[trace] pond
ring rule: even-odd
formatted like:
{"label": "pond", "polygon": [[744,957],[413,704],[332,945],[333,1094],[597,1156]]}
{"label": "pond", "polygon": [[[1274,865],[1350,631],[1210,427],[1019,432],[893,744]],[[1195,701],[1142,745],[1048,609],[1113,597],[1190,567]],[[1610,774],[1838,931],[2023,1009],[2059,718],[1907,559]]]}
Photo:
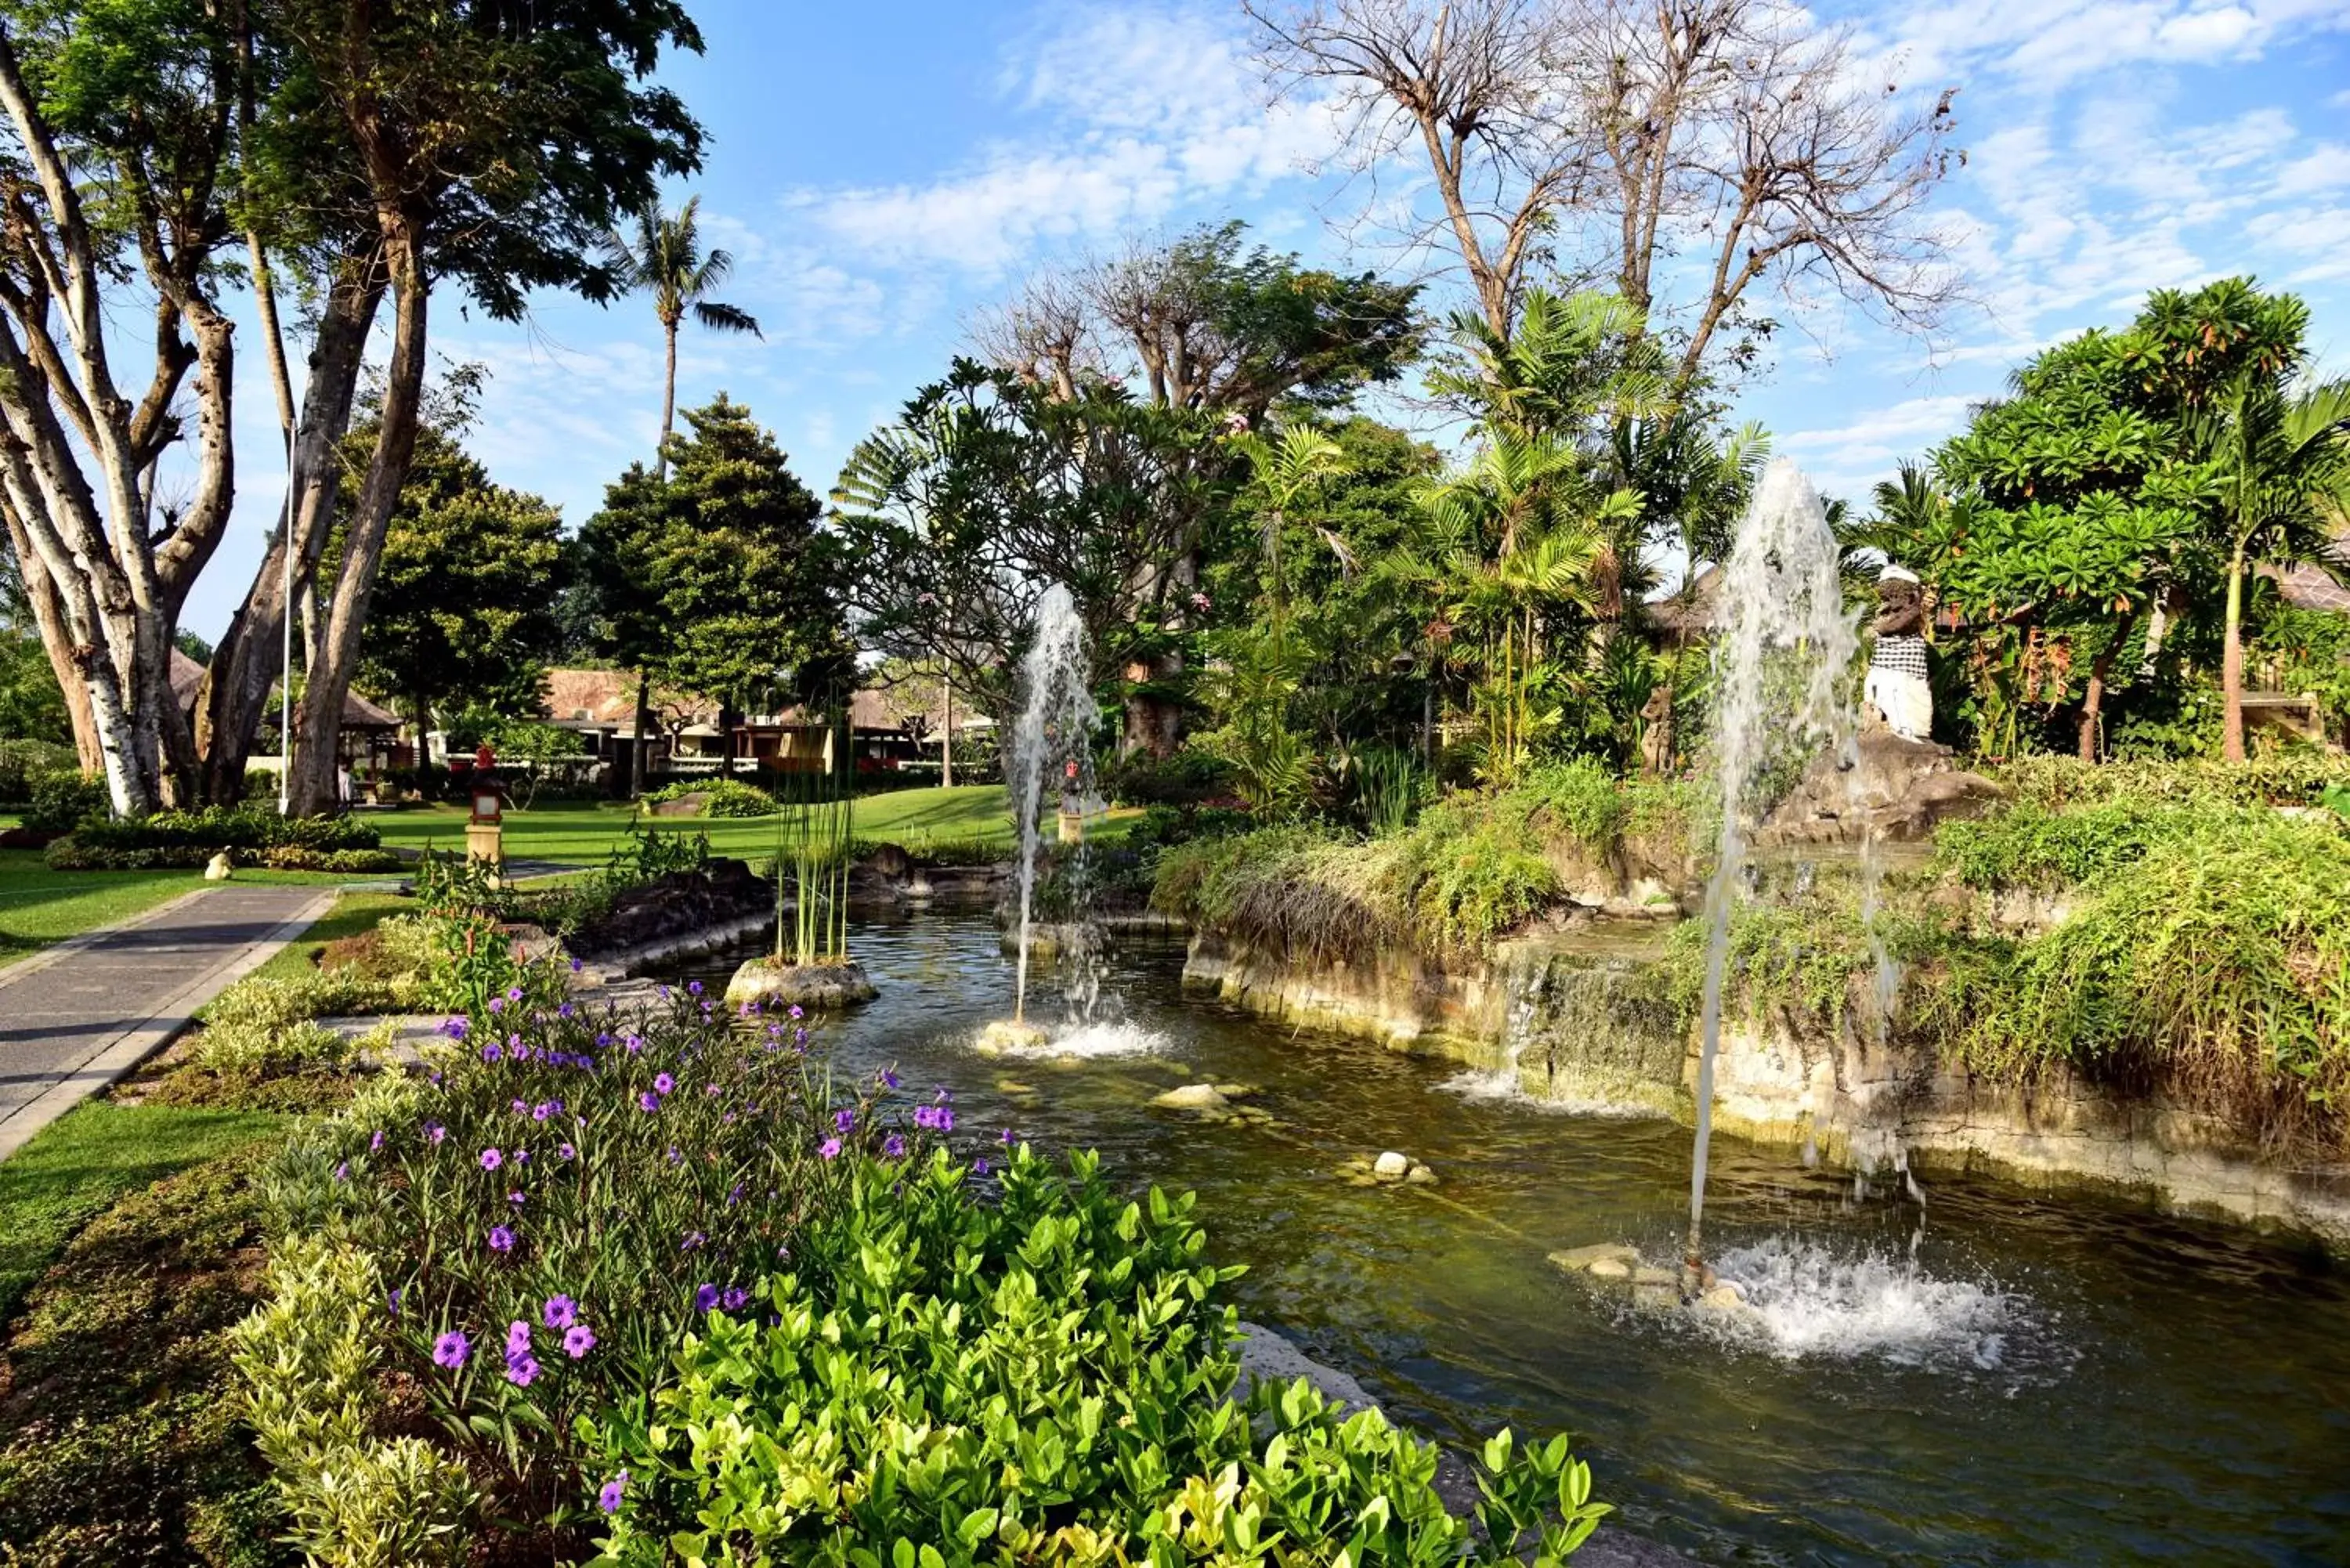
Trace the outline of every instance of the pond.
{"label": "pond", "polygon": [[[1095,1024],[1062,1033],[1065,1060],[983,1058],[971,1048],[982,1024],[1010,1013],[1013,969],[984,914],[936,913],[859,925],[851,946],[882,989],[879,999],[826,1032],[846,1072],[895,1064],[913,1085],[951,1085],[973,1153],[1008,1127],[1041,1147],[1096,1147],[1119,1179],[1196,1189],[1219,1257],[1251,1266],[1236,1288],[1243,1312],[1362,1380],[1396,1417],[1458,1444],[1501,1426],[1569,1432],[1630,1529],[1712,1563],[2350,1563],[2350,1273],[2319,1254],[2091,1197],[2054,1198],[1990,1181],[1937,1180],[1919,1191],[1804,1168],[1792,1152],[1717,1140],[1707,1227],[1723,1272],[1750,1283],[1758,1316],[1739,1325],[1640,1307],[1545,1262],[1551,1250],[1620,1241],[1668,1261],[1685,1214],[1689,1134],[1666,1119],[1562,1114],[1493,1095],[1451,1065],[1274,1025],[1180,992],[1180,946],[1129,948],[1110,961]],[[1274,1125],[1211,1124],[1148,1103],[1175,1084],[1252,1083]],[[1341,1160],[1392,1147],[1431,1165],[1436,1185],[1355,1188],[1336,1174]],[[731,960],[684,971],[723,984]]]}

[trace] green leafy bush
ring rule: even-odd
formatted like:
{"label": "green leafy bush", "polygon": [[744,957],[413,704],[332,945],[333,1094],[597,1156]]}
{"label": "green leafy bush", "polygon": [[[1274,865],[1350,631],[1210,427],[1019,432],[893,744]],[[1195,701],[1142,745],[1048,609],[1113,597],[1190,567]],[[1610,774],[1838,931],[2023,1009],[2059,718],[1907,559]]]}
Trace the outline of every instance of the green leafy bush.
{"label": "green leafy bush", "polygon": [[85,817],[68,837],[49,846],[46,858],[52,868],[65,870],[179,868],[204,866],[216,852],[228,851],[234,864],[278,869],[370,873],[400,869],[404,863],[380,847],[377,828],[354,817],[286,818],[263,806],[244,805],[159,813],[144,818],[118,821]]}
{"label": "green leafy bush", "polygon": [[642,796],[643,805],[657,805],[695,796],[707,797],[699,815],[709,818],[753,818],[775,815],[778,807],[774,797],[760,787],[736,779],[715,777],[705,780],[681,779]]}
{"label": "green leafy bush", "polygon": [[78,760],[73,746],[33,739],[0,739],[0,804],[17,808],[31,805],[40,784],[51,778],[69,775],[78,778]]}
{"label": "green leafy bush", "polygon": [[2246,809],[2202,803],[2156,805],[2134,798],[2119,798],[2067,811],[2055,811],[2027,802],[1977,820],[1947,822],[1938,829],[1935,839],[1937,864],[1968,887],[1987,892],[2022,887],[2051,891],[2073,887],[2140,861],[2158,844],[2205,831],[2224,831],[2246,818]]}
{"label": "green leafy bush", "polygon": [[22,816],[22,825],[30,831],[47,834],[70,833],[87,821],[102,820],[109,808],[109,794],[102,781],[82,779],[78,773],[56,773],[32,782],[30,808]]}
{"label": "green leafy bush", "polygon": [[767,1278],[743,1314],[718,1312],[683,1340],[674,1381],[594,1425],[588,1442],[615,1508],[604,1550],[618,1564],[908,1562],[952,1565],[1034,1561],[1067,1563],[1314,1562],[1442,1565],[1513,1561],[1523,1539],[1546,1562],[1566,1557],[1605,1513],[1563,1440],[1520,1457],[1506,1432],[1488,1446],[1484,1543],[1435,1494],[1436,1452],[1368,1411],[1345,1417],[1305,1383],[1262,1386],[1244,1407],[1234,1403],[1236,1320],[1218,1289],[1232,1272],[1206,1263],[1190,1199],[1130,1201],[1112,1193],[1091,1157],[1074,1158],[1066,1175],[1023,1149],[1003,1168],[995,1202],[973,1202],[969,1173],[941,1149],[916,1172],[862,1164],[843,1200],[801,1234],[803,1271]]}
{"label": "green leafy bush", "polygon": [[1109,798],[1127,805],[1183,806],[1233,797],[1238,790],[1238,772],[1229,760],[1198,750],[1183,750],[1163,759],[1142,750],[1116,761],[1102,771],[1099,786]]}
{"label": "green leafy bush", "polygon": [[2314,804],[2328,786],[2350,786],[2350,760],[2311,748],[2296,748],[2255,757],[2243,763],[2113,760],[2097,765],[2064,756],[2031,755],[2015,758],[1996,771],[1996,780],[2011,790],[2017,804],[2060,811],[2116,802],[2217,805],[2302,805]]}
{"label": "green leafy bush", "polygon": [[413,1002],[413,988],[365,978],[346,971],[312,970],[289,978],[251,976],[224,990],[206,1009],[204,1028],[197,1037],[192,1058],[202,1067],[219,1074],[258,1079],[297,1072],[340,1069],[349,1065],[357,1053],[355,1045],[313,1022],[326,1016],[384,1012]]}

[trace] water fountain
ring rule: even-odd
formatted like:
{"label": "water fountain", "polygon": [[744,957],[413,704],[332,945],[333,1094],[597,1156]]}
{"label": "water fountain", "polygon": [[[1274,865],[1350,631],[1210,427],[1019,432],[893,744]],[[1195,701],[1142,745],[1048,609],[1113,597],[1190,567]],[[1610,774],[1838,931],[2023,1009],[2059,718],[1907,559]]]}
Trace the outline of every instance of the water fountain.
{"label": "water fountain", "polygon": [[[1041,824],[1048,776],[1059,783],[1065,836],[1076,813],[1092,794],[1091,737],[1099,715],[1089,687],[1083,624],[1067,587],[1055,583],[1038,599],[1034,638],[1020,669],[1021,711],[1004,757],[1006,778],[1018,832],[1015,1009],[1012,1018],[989,1024],[981,1043],[999,1050],[1034,1049],[1045,1043],[1045,1032],[1026,1020],[1026,1002],[1031,960],[1038,940],[1034,919],[1037,873],[1043,848]],[[1055,948],[1070,945],[1071,932],[1056,931]]]}
{"label": "water fountain", "polygon": [[1745,863],[1750,789],[1772,763],[1850,745],[1853,732],[1849,679],[1857,645],[1854,620],[1844,606],[1837,546],[1816,491],[1793,462],[1782,458],[1767,467],[1740,528],[1725,570],[1721,599],[1732,618],[1715,650],[1714,762],[1719,774],[1721,821],[1716,865],[1708,887],[1705,909],[1708,930],[1688,1230],[1681,1267],[1681,1293],[1693,1298],[1706,1287],[1702,1230],[1715,1065],[1719,1050],[1731,910]]}

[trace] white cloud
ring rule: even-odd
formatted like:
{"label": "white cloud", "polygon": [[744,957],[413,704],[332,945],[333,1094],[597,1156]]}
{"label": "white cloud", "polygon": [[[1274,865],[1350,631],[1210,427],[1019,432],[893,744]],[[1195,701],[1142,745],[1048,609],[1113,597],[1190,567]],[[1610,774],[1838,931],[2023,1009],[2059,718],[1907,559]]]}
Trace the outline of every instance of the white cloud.
{"label": "white cloud", "polygon": [[2204,65],[2260,57],[2277,44],[2350,24],[2350,6],[2342,0],[2252,0],[2248,4],[2168,0],[2007,0],[1991,5],[1906,8],[1897,23],[1866,30],[1872,50],[1908,60],[1911,71],[1937,78],[1953,75],[1972,80],[2005,77],[2046,88],[2137,65]]}
{"label": "white cloud", "polygon": [[801,189],[786,198],[789,209],[879,264],[943,265],[984,275],[1013,267],[1048,245],[1100,244],[1169,221],[1189,205],[1259,192],[1331,148],[1334,130],[1325,109],[1312,99],[1264,103],[1256,74],[1228,23],[1194,11],[1102,12],[1065,30],[1035,39],[1003,78],[1009,111],[1025,131],[981,149],[960,168],[933,179],[830,190]]}

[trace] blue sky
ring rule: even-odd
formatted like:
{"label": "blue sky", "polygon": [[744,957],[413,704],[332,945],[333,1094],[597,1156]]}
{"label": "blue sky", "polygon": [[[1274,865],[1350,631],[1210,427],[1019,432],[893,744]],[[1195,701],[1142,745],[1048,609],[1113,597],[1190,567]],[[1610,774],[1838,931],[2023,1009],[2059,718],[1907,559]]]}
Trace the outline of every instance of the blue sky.
{"label": "blue sky", "polygon": [[[1310,102],[1268,106],[1235,1],[704,0],[693,6],[709,47],[663,71],[712,132],[704,172],[671,193],[701,192],[708,232],[738,263],[724,297],[759,317],[764,340],[687,333],[681,344],[681,406],[728,390],[775,431],[802,478],[822,494],[849,448],[965,345],[972,314],[1002,298],[1030,268],[1114,247],[1122,237],[1239,216],[1263,240],[1320,262],[1419,276],[1436,263],[1362,239],[1368,186],[1315,170],[1329,148],[1328,120]],[[2003,0],[1996,5],[1828,6],[1822,14],[1856,28],[1859,57],[1913,91],[1960,86],[1958,144],[1970,155],[1934,203],[1973,298],[1931,350],[1825,299],[1785,301],[1774,360],[1741,389],[1740,417],[1761,421],[1829,493],[1855,495],[1945,434],[2031,349],[2085,326],[2126,318],[2147,289],[2247,270],[2310,300],[2318,351],[2334,371],[2350,371],[2350,0]],[[653,446],[660,396],[659,329],[641,299],[604,308],[547,296],[520,326],[489,323],[452,297],[434,301],[435,351],[492,369],[473,446],[501,482],[546,495],[574,525],[598,506],[604,483]],[[273,408],[248,326],[238,377],[242,493],[231,535],[192,596],[185,624],[213,636],[243,594],[277,504]],[[1459,280],[1434,273],[1431,303],[1460,304]],[[1420,173],[1399,163],[1378,189],[1390,199]]]}

